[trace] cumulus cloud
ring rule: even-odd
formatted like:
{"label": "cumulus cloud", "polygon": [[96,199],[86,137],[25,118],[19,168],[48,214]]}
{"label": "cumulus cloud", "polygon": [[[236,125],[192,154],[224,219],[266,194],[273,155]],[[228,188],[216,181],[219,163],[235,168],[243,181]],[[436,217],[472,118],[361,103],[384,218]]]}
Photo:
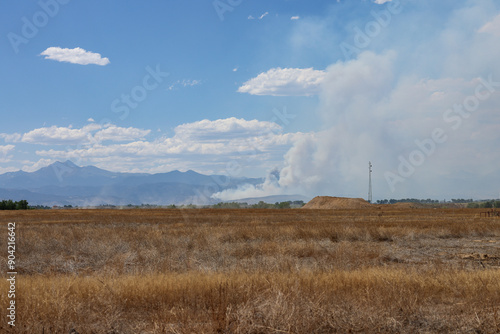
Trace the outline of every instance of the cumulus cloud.
{"label": "cumulus cloud", "polygon": [[8,134],[4,133],[0,133],[0,138],[3,138],[5,142],[13,142],[13,143],[21,141],[22,135],[18,133]]}
{"label": "cumulus cloud", "polygon": [[240,119],[232,117],[227,119],[207,120],[179,125],[174,130],[174,136],[162,137],[151,140],[140,140],[124,143],[108,143],[104,141],[96,141],[83,145],[65,147],[64,150],[53,147],[36,151],[37,155],[50,160],[71,160],[80,165],[89,164],[110,170],[126,172],[164,172],[176,169],[192,169],[200,172],[212,174],[226,174],[234,177],[245,176],[262,176],[266,170],[280,164],[284,154],[296,141],[308,134],[300,133],[284,133],[280,126],[272,122]]}
{"label": "cumulus cloud", "polygon": [[299,20],[300,18],[300,16],[293,16],[289,19],[294,20]]}
{"label": "cumulus cloud", "polygon": [[40,144],[44,145],[57,144],[78,144],[84,143],[89,141],[91,136],[88,128],[76,129],[72,129],[68,127],[64,127],[50,126],[52,127],[47,127],[35,129],[26,133],[22,137],[22,142]]}
{"label": "cumulus cloud", "polygon": [[374,0],[374,3],[379,4],[384,4],[384,3],[392,1],[393,0]]}
{"label": "cumulus cloud", "polygon": [[179,153],[187,152],[203,154],[229,154],[233,153],[242,154],[263,154],[268,151],[275,149],[277,146],[290,145],[296,138],[301,136],[301,133],[282,133],[282,128],[275,123],[264,121],[239,119],[232,117],[232,118],[216,120],[214,121],[206,120],[180,125],[175,128],[175,135],[170,138],[166,138],[161,144],[166,152]]}
{"label": "cumulus cloud", "polygon": [[[284,133],[283,128],[274,122],[241,119],[232,117],[227,119],[205,120],[178,125],[171,136],[163,136],[155,131],[156,138],[148,138],[152,131],[134,128],[124,128],[109,124],[103,126],[93,123],[81,128],[59,127],[51,127],[36,129],[23,135],[23,142],[53,147],[37,150],[36,154],[43,158],[40,163],[59,160],[71,160],[80,165],[91,164],[117,171],[130,172],[163,172],[175,169],[194,169],[200,172],[230,174],[234,176],[244,176],[249,172],[256,176],[256,171],[264,172],[280,162],[285,152],[298,140],[308,134],[300,133]],[[63,144],[67,145],[63,150],[57,147]],[[34,168],[27,165],[30,170]]]}
{"label": "cumulus cloud", "polygon": [[112,125],[95,133],[94,138],[96,140],[99,142],[104,141],[113,141],[118,142],[131,141],[139,139],[144,139],[144,137],[148,135],[152,130],[145,130],[131,127],[127,128],[119,127]]}
{"label": "cumulus cloud", "polygon": [[16,147],[13,145],[0,145],[0,154],[3,154],[4,155],[13,150]]}
{"label": "cumulus cloud", "polygon": [[253,120],[238,119],[233,117],[225,119],[221,119],[212,121],[206,119],[204,120],[180,125],[175,128],[176,137],[184,139],[189,139],[195,141],[225,141],[229,139],[246,138],[251,138],[277,134],[282,132],[282,127],[273,122]]}
{"label": "cumulus cloud", "polygon": [[319,93],[320,86],[323,81],[325,76],[325,72],[311,68],[302,69],[298,68],[273,68],[266,72],[262,73],[246,82],[237,91],[241,93],[248,93],[252,95],[296,96],[306,96],[315,95]]}
{"label": "cumulus cloud", "polygon": [[0,174],[2,174],[10,172],[14,172],[19,171],[19,169],[15,167],[0,167]]}
{"label": "cumulus cloud", "polygon": [[15,146],[13,145],[0,145],[0,161],[1,163],[5,163],[10,161],[11,156],[9,156],[9,153],[14,150]]}
{"label": "cumulus cloud", "polygon": [[[235,154],[256,154],[265,155],[267,151],[272,151],[281,146],[290,145],[302,135],[301,133],[282,133],[282,127],[272,122],[229,118],[212,121],[206,120],[179,125],[174,129],[175,135],[171,137],[161,138],[151,141],[139,140],[124,144],[106,145],[100,143],[87,147],[68,151],[52,150],[39,150],[37,154],[53,158],[100,157],[111,156],[148,156],[155,157],[170,154],[191,154],[212,155]],[[112,134],[115,138],[119,135],[113,132],[114,128],[110,126],[108,134]],[[146,132],[132,131],[136,135],[145,135]]]}
{"label": "cumulus cloud", "polygon": [[33,163],[29,163],[24,165],[21,170],[22,170],[26,172],[33,172],[38,170],[41,168],[46,167],[56,162],[56,160],[50,159],[41,159]]}
{"label": "cumulus cloud", "polygon": [[53,126],[38,128],[30,131],[21,135],[17,133],[11,134],[0,134],[0,136],[7,142],[19,142],[42,145],[86,145],[92,143],[96,143],[104,141],[112,141],[117,142],[132,141],[142,139],[152,131],[130,127],[126,128],[120,127],[110,124],[101,125],[96,123],[91,123],[81,128],[73,128],[72,126],[64,127]]}
{"label": "cumulus cloud", "polygon": [[61,62],[67,62],[75,64],[86,65],[93,64],[97,65],[104,66],[110,63],[109,59],[105,57],[101,57],[100,53],[94,53],[83,49],[78,47],[73,49],[56,47],[49,47],[39,55],[45,56],[44,59],[48,59],[55,60]]}

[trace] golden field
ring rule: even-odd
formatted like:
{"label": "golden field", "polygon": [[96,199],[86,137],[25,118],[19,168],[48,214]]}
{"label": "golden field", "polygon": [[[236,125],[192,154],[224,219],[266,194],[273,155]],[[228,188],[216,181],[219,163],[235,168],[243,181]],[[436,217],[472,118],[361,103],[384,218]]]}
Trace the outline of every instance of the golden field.
{"label": "golden field", "polygon": [[0,285],[1,306],[4,311],[8,304],[7,259],[7,222],[16,222],[16,263],[18,274],[16,284],[16,328],[9,328],[3,312],[0,333],[68,333],[73,329],[79,333],[408,333],[500,333],[500,218],[481,218],[479,209],[414,209],[388,206],[359,210],[173,209],[1,211],[0,218],[3,227],[0,236],[2,279]]}

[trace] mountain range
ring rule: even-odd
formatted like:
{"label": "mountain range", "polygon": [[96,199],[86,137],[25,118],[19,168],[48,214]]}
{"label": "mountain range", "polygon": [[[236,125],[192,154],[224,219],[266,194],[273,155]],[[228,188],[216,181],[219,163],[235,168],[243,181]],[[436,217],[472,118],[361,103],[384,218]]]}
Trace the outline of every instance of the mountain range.
{"label": "mountain range", "polygon": [[228,177],[221,175],[204,175],[190,170],[183,172],[175,170],[170,172],[154,174],[140,173],[124,173],[107,171],[93,166],[80,167],[69,161],[64,162],[57,162],[33,172],[18,171],[5,173],[0,175],[0,199],[27,200],[30,205],[61,206],[65,205],[82,206],[145,204],[159,205],[182,204],[213,204],[219,201],[210,198],[212,194],[227,189],[236,188],[240,185],[247,184],[259,184],[263,182],[263,178]]}

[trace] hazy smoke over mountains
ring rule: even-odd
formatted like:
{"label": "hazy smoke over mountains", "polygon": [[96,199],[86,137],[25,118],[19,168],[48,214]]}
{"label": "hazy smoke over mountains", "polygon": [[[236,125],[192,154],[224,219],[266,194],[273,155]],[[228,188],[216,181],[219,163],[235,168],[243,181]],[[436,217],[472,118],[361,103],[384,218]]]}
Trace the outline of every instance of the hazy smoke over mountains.
{"label": "hazy smoke over mountains", "polygon": [[482,198],[496,198],[500,196],[500,108],[500,72],[497,65],[500,58],[500,16],[492,17],[491,2],[477,2],[478,6],[469,6],[457,10],[429,36],[427,31],[411,31],[404,25],[416,20],[426,24],[426,17],[414,17],[409,13],[394,21],[378,39],[382,41],[392,38],[388,45],[372,43],[375,50],[362,52],[355,60],[337,62],[328,67],[320,89],[320,106],[317,114],[324,126],[321,130],[307,135],[298,140],[286,154],[279,175],[270,174],[265,183],[257,187],[249,186],[217,194],[221,199],[234,199],[284,193],[301,193],[309,195],[328,194],[342,196],[366,197],[368,177],[368,160],[374,164],[374,198],[457,196],[468,196]]}

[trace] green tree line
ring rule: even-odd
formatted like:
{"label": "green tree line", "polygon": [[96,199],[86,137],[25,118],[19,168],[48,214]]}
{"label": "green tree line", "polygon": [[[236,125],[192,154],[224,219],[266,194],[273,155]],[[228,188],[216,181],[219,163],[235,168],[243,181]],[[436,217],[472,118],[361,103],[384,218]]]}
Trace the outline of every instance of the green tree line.
{"label": "green tree line", "polygon": [[500,208],[500,200],[489,200],[489,201],[469,203],[467,207],[470,208]]}
{"label": "green tree line", "polygon": [[26,200],[15,201],[15,202],[10,199],[8,200],[2,200],[0,203],[0,210],[26,210],[29,208],[28,203]]}
{"label": "green tree line", "polygon": [[439,200],[427,199],[425,199],[405,198],[407,199],[390,199],[378,200],[377,199],[376,204],[386,204],[405,203],[415,203],[430,204],[439,203]]}

